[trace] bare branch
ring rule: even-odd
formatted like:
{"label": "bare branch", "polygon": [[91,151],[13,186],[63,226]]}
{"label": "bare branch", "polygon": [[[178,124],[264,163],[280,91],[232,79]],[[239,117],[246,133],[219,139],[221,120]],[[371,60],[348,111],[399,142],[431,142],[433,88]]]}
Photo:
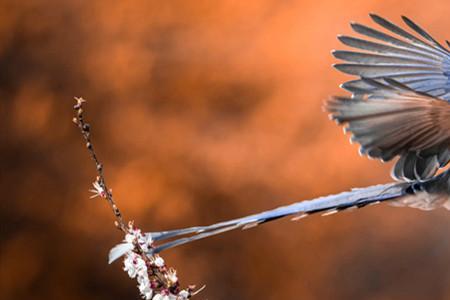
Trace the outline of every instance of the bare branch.
{"label": "bare branch", "polygon": [[99,160],[91,140],[90,125],[85,122],[83,114],[83,104],[87,101],[82,98],[78,97],[74,97],[77,102],[74,106],[76,113],[75,117],[73,118],[73,122],[77,125],[80,130],[83,137],[86,143],[86,147],[88,150],[91,157],[95,164],[98,175],[96,181],[94,185],[95,190],[90,190],[97,194],[93,196],[100,196],[106,200],[110,206],[115,216],[116,220],[115,224],[117,228],[118,228],[127,234],[128,230],[121,213],[113,197],[112,190],[108,188],[105,178],[102,164]]}

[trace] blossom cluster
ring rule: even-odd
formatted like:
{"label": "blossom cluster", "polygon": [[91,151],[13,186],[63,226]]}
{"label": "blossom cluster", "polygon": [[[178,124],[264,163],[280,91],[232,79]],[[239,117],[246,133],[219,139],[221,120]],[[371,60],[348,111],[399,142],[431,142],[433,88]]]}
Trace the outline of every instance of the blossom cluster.
{"label": "blossom cluster", "polygon": [[156,254],[149,254],[154,247],[153,241],[150,234],[142,234],[140,230],[134,226],[133,222],[128,223],[128,227],[124,221],[122,215],[113,198],[112,190],[107,187],[103,173],[103,166],[98,159],[90,138],[90,125],[84,121],[82,105],[85,101],[84,99],[75,97],[76,103],[74,107],[76,114],[73,121],[81,131],[83,137],[86,143],[86,146],[97,169],[97,177],[93,184],[93,188],[89,190],[92,193],[91,198],[99,197],[105,199],[108,203],[112,210],[116,219],[114,224],[119,229],[126,234],[122,243],[118,244],[110,250],[109,257],[109,264],[123,256],[123,270],[128,273],[129,277],[137,280],[138,288],[143,299],[150,300],[185,300],[200,292],[203,288],[194,292],[195,286],[190,286],[186,289],[181,289],[175,270],[167,267],[163,258]]}
{"label": "blossom cluster", "polygon": [[147,251],[153,247],[152,237],[148,234],[143,234],[130,222],[127,233],[122,243],[117,245],[110,250],[109,259],[110,263],[123,256],[123,270],[128,273],[129,277],[137,280],[138,288],[143,299],[162,300],[184,300],[192,297],[192,288],[181,290],[175,270],[167,267],[163,258],[157,254],[148,256]]}

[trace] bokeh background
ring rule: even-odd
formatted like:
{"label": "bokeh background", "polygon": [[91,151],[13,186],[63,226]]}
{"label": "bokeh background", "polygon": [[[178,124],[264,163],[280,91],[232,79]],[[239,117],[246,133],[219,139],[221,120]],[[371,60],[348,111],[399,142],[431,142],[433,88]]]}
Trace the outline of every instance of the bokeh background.
{"label": "bokeh background", "polygon": [[[134,219],[140,227],[150,230],[161,230],[214,222],[346,189],[389,181],[390,164],[383,165],[359,156],[357,150],[321,110],[322,101],[333,94],[345,94],[337,85],[348,78],[332,69],[331,49],[340,47],[335,35],[350,32],[349,20],[370,23],[367,13],[376,12],[399,23],[401,13],[410,16],[442,41],[448,37],[450,6],[446,0],[410,1],[102,1],[1,1],[0,6],[0,186],[2,193],[0,203],[0,299],[139,299],[134,280],[128,280],[119,263],[107,265],[107,251],[123,237],[113,226],[113,217],[103,200],[90,198],[88,190],[95,177],[95,171],[72,119],[73,95],[88,99],[86,116],[93,126],[93,137],[118,203],[126,219]],[[353,212],[327,217],[314,216],[297,223],[282,220],[248,231],[233,232],[168,251],[164,256],[169,264],[177,268],[182,283],[208,286],[199,299],[450,299],[450,214],[446,211],[424,212],[381,205]]]}

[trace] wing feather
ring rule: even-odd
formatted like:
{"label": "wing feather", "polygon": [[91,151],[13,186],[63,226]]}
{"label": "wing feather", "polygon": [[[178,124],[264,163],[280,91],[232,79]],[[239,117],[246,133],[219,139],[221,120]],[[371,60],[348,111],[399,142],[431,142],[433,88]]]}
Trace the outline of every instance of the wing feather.
{"label": "wing feather", "polygon": [[386,84],[369,79],[361,79],[365,85],[372,88],[372,92],[364,97],[349,98],[341,97],[335,97],[326,103],[326,109],[331,113],[331,118],[341,124],[346,124],[345,130],[352,133],[351,140],[361,145],[360,152],[371,157],[387,161],[400,156],[392,172],[395,178],[403,180],[424,180],[436,174],[439,168],[443,167],[450,161],[450,102],[423,93],[419,93],[406,86],[391,79],[386,79]]}
{"label": "wing feather", "polygon": [[[414,32],[411,33],[389,21],[375,14],[369,15],[373,21],[387,31],[386,33],[362,24],[352,23],[351,26],[354,31],[364,36],[364,38],[359,38],[339,35],[338,39],[345,45],[364,51],[334,51],[333,56],[346,62],[334,65],[336,69],[348,74],[377,79],[392,78],[416,90],[450,101],[450,51],[438,42],[434,38],[418,25],[406,17],[402,17],[404,23]],[[343,88],[357,95],[362,94],[367,86],[363,85],[360,80],[353,80],[342,84]],[[375,41],[364,39],[369,38]]]}

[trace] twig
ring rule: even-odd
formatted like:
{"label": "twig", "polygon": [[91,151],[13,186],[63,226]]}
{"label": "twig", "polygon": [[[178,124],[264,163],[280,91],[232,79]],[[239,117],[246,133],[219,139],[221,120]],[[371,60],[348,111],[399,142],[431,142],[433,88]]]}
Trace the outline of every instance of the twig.
{"label": "twig", "polygon": [[96,181],[101,189],[96,190],[101,193],[102,192],[101,196],[106,199],[112,210],[114,214],[116,219],[115,226],[121,230],[125,233],[129,232],[124,221],[121,213],[115,202],[112,194],[112,190],[108,188],[104,175],[103,166],[100,162],[96,153],[94,147],[90,138],[90,125],[84,121],[83,112],[83,103],[86,102],[83,98],[75,97],[77,104],[73,105],[77,115],[73,118],[73,122],[77,125],[80,130],[83,137],[86,143],[86,147],[88,150],[91,157],[95,164],[98,175]]}
{"label": "twig", "polygon": [[139,284],[138,287],[143,298],[147,299],[172,300],[184,300],[190,298],[204,288],[194,291],[196,286],[190,286],[186,289],[182,290],[175,270],[166,266],[164,260],[158,255],[152,255],[150,250],[155,248],[151,235],[144,234],[135,226],[133,221],[125,223],[121,213],[113,197],[112,190],[107,186],[103,170],[103,166],[99,160],[92,143],[90,136],[90,125],[85,122],[83,115],[83,105],[86,101],[82,98],[75,97],[76,103],[74,107],[76,114],[73,120],[80,130],[85,142],[90,155],[95,164],[97,172],[97,176],[96,180],[93,184],[94,189],[89,190],[95,194],[91,198],[99,196],[107,201],[113,212],[116,219],[114,225],[125,234],[125,240],[110,250],[109,259],[110,263],[120,257],[124,256],[124,269],[131,278],[136,278]]}

